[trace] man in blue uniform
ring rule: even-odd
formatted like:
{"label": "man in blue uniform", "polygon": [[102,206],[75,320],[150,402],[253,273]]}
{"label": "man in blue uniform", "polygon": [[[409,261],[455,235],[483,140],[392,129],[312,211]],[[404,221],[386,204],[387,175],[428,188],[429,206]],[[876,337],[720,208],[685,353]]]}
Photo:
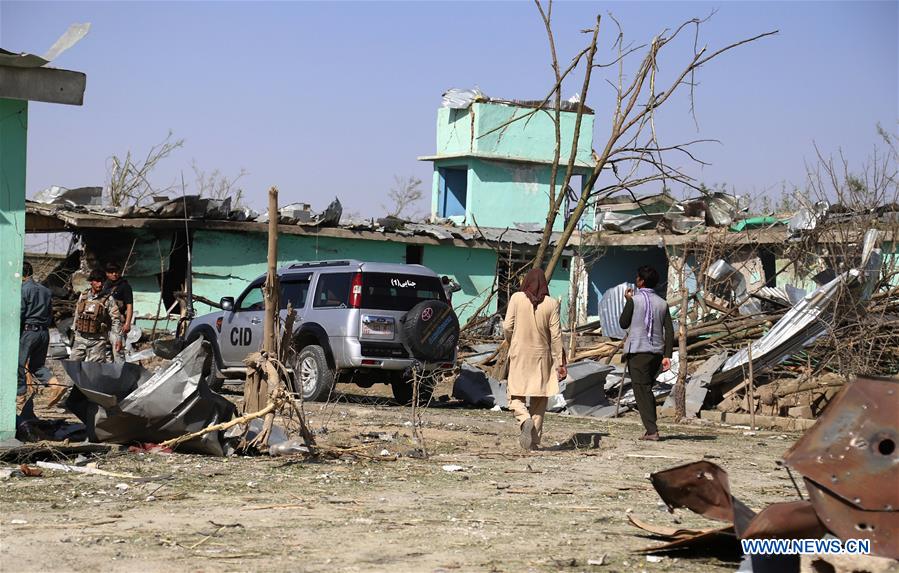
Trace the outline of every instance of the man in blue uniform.
{"label": "man in blue uniform", "polygon": [[50,290],[34,281],[32,265],[26,261],[23,265],[23,281],[21,292],[20,344],[19,348],[18,367],[17,405],[23,404],[26,398],[27,386],[26,371],[45,385],[52,379],[52,373],[45,365],[49,344],[49,329],[52,313]]}

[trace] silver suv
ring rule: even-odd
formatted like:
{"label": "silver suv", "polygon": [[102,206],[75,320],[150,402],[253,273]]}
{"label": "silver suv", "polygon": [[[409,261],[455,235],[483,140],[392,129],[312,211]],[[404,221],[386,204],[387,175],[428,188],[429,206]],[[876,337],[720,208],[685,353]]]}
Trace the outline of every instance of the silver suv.
{"label": "silver suv", "polygon": [[[417,362],[425,374],[453,367],[459,332],[458,319],[448,303],[439,276],[422,265],[391,264],[342,260],[298,263],[279,269],[281,317],[283,321],[289,301],[297,313],[294,329],[292,367],[297,391],[307,400],[326,399],[336,382],[352,382],[365,388],[378,383],[391,383],[394,396],[401,404],[412,401],[411,368]],[[224,378],[243,378],[246,374],[243,359],[262,345],[264,305],[262,289],[265,279],[263,275],[252,281],[238,298],[228,297],[220,299],[223,310],[196,318],[191,322],[186,338],[188,343],[198,338],[208,339],[214,351],[215,363],[210,379],[212,388],[220,387]],[[433,386],[426,384],[420,387],[420,399],[429,399]]]}

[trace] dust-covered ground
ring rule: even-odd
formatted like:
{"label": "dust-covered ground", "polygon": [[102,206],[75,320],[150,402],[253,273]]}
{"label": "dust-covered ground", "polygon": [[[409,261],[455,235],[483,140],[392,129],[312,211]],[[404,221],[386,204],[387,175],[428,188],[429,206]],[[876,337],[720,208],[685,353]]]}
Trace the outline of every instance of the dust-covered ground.
{"label": "dust-covered ground", "polygon": [[[634,415],[611,421],[548,415],[542,451],[520,451],[513,417],[507,412],[465,409],[437,403],[423,412],[427,460],[402,455],[413,450],[411,409],[371,396],[345,395],[336,403],[306,405],[309,421],[321,445],[354,447],[357,453],[326,461],[262,457],[213,458],[208,456],[117,453],[98,459],[100,469],[143,476],[141,480],[47,471],[39,478],[10,478],[0,487],[0,569],[7,571],[623,571],[734,571],[737,565],[710,557],[667,557],[655,563],[632,551],[658,543],[628,523],[627,514],[665,525],[710,526],[715,524],[684,510],[669,515],[648,481],[649,473],[705,457],[728,470],[732,492],[757,511],[772,502],[797,499],[790,477],[774,463],[799,435],[705,425],[661,425],[664,442],[638,442],[643,429]],[[576,431],[601,433],[599,449],[554,449]]]}

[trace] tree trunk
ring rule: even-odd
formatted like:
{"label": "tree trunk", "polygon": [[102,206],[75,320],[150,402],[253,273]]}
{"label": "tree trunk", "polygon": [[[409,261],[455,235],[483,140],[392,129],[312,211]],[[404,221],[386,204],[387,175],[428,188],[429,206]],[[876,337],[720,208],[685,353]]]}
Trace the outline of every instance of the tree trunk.
{"label": "tree trunk", "polygon": [[583,259],[577,255],[573,260],[572,265],[570,284],[568,316],[568,326],[570,333],[568,356],[573,358],[577,353],[577,332],[576,328],[578,324],[578,300],[581,274],[583,267]]}
{"label": "tree trunk", "polygon": [[685,403],[685,387],[687,372],[687,321],[689,293],[686,284],[686,250],[685,248],[680,259],[679,274],[679,285],[680,301],[679,319],[678,374],[674,389],[675,409],[675,421],[680,421],[686,416]]}
{"label": "tree trunk", "polygon": [[[263,290],[265,308],[263,342],[263,352],[270,358],[277,358],[277,344],[276,337],[279,305],[278,298],[279,289],[277,277],[277,235],[279,215],[278,210],[278,193],[277,188],[273,187],[269,190],[269,217],[267,262],[268,266],[267,278]],[[248,366],[248,372],[244,390],[244,398],[243,409],[245,413],[260,410],[268,403],[270,389],[267,374],[258,366],[258,360],[256,366]]]}
{"label": "tree trunk", "polygon": [[277,345],[276,334],[278,325],[279,297],[279,287],[277,274],[278,238],[278,188],[272,187],[269,191],[269,207],[267,268],[267,276],[263,291],[265,306],[263,349],[272,356],[277,356]]}

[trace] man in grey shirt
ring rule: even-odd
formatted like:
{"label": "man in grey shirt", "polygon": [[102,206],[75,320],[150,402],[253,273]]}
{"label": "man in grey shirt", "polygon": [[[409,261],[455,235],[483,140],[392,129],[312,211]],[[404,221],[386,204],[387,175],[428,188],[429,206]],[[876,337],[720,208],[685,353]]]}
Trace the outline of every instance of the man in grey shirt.
{"label": "man in grey shirt", "polygon": [[641,266],[637,272],[636,284],[637,290],[635,294],[630,288],[625,292],[626,302],[619,321],[620,326],[628,331],[624,349],[624,357],[627,362],[638,410],[646,432],[640,439],[658,442],[659,436],[656,421],[656,406],[652,388],[660,371],[669,369],[674,339],[673,326],[667,302],[656,294],[654,290],[659,281],[659,273],[651,266]]}
{"label": "man in grey shirt", "polygon": [[23,264],[21,296],[20,339],[18,362],[17,397],[19,402],[24,402],[27,390],[26,371],[45,385],[51,380],[53,374],[45,365],[49,342],[49,328],[52,316],[51,293],[49,289],[33,280],[33,266],[27,260]]}

